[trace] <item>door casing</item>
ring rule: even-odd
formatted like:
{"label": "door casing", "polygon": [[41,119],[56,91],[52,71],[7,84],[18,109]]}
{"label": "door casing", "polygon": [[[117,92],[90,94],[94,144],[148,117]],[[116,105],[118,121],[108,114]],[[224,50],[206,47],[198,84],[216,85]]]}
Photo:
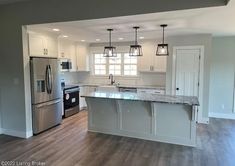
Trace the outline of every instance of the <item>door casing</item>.
{"label": "door casing", "polygon": [[198,114],[197,121],[200,123],[207,123],[209,122],[204,122],[202,115],[203,109],[203,95],[204,77],[204,46],[198,45],[194,45],[196,46],[177,46],[173,47],[172,67],[172,84],[171,91],[172,95],[175,95],[176,85],[176,60],[177,56],[176,54],[178,49],[196,49],[200,50],[200,58],[199,65],[200,63],[199,70],[199,91],[198,98],[200,105],[199,107],[198,105]]}

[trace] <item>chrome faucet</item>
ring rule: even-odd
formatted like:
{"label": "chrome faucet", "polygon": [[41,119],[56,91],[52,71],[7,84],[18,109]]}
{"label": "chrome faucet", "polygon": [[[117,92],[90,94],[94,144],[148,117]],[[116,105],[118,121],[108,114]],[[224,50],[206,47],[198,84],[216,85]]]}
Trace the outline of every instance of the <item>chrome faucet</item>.
{"label": "chrome faucet", "polygon": [[112,86],[115,82],[113,74],[111,74],[110,73],[109,78],[111,82],[110,82]]}

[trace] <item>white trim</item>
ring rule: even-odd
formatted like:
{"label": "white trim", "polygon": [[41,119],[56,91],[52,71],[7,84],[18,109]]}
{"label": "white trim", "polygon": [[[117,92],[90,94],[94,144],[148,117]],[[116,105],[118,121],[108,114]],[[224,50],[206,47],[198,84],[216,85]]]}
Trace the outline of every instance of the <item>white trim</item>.
{"label": "white trim", "polygon": [[234,72],[234,82],[233,95],[233,113],[235,113],[235,70]]}
{"label": "white trim", "polygon": [[199,90],[199,100],[200,106],[198,108],[198,117],[197,121],[200,123],[208,123],[209,121],[209,119],[202,116],[203,108],[203,96],[204,78],[204,46],[200,45],[197,45],[193,46],[179,46],[173,47],[172,68],[172,83],[171,92],[173,96],[175,93],[175,85],[176,75],[175,71],[176,65],[176,50],[179,49],[199,49],[200,51],[200,58],[199,65],[200,63],[199,74],[199,85],[200,83]]}
{"label": "white trim", "polygon": [[8,129],[2,129],[2,134],[8,135],[16,137],[24,138],[28,138],[32,136],[33,136],[33,132],[31,131],[26,131],[28,132],[23,131],[19,131]]}
{"label": "white trim", "polygon": [[25,120],[26,124],[25,126],[25,130],[30,132],[24,132],[12,131],[6,130],[16,135],[13,136],[18,136],[23,138],[27,138],[33,135],[32,132],[32,116],[31,99],[31,95],[30,71],[30,62],[29,64],[30,59],[28,50],[29,50],[28,42],[27,28],[26,26],[22,26],[22,34],[23,52],[23,56],[24,74],[24,85],[25,103]]}
{"label": "white trim", "polygon": [[230,114],[220,113],[210,112],[209,115],[209,117],[217,118],[226,119],[231,119],[235,120],[235,114]]}

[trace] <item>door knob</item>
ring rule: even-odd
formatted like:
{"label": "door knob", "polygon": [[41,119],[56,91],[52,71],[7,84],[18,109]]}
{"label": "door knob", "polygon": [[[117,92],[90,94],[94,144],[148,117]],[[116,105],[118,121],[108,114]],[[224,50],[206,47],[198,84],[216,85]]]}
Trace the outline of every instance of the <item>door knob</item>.
{"label": "door knob", "polygon": [[177,92],[179,89],[180,88],[176,88]]}

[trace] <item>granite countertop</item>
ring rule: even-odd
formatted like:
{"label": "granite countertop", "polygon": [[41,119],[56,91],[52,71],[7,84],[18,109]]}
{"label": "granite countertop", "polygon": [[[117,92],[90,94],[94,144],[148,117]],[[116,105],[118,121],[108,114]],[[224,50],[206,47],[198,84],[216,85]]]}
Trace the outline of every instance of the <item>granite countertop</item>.
{"label": "granite countertop", "polygon": [[[164,86],[152,85],[131,85],[121,84],[119,85],[115,85],[119,88],[132,88],[147,89],[152,89],[165,90],[165,87]],[[96,86],[94,87],[102,86],[106,86],[106,84],[102,84],[88,83],[77,83],[78,86]]]}
{"label": "granite countertop", "polygon": [[190,106],[194,105],[199,106],[199,102],[197,97],[185,96],[174,96],[168,95],[150,94],[142,94],[127,92],[94,92],[80,96],[83,97],[100,98],[117,99],[124,100],[143,101],[158,102],[162,103],[181,104],[190,105]]}

